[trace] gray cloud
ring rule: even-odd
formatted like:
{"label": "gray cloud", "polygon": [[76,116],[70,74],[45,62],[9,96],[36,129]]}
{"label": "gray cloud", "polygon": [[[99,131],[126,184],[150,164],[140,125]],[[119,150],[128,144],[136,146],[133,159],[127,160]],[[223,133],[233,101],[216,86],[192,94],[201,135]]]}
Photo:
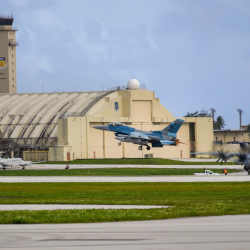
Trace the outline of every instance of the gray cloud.
{"label": "gray cloud", "polygon": [[244,110],[244,122],[249,124],[249,90],[250,36],[249,32],[250,2],[246,0],[217,0],[213,1],[163,0],[150,1],[142,0],[109,0],[105,1],[93,0],[45,0],[41,1],[25,0],[8,0],[1,3],[3,8],[2,14],[15,14],[15,26],[19,29],[17,37],[20,44],[17,50],[18,88],[19,92],[36,91],[73,91],[102,89],[125,84],[129,78],[136,77],[150,89],[154,90],[161,101],[174,115],[183,115],[187,112],[202,109],[216,108],[218,113],[224,116],[228,126],[235,127],[239,124],[236,109],[240,107]]}

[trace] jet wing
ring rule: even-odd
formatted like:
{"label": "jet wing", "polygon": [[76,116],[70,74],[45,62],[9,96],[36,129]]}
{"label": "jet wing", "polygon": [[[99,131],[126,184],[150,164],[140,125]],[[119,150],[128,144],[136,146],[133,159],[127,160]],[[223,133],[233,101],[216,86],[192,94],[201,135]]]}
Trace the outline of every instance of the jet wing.
{"label": "jet wing", "polygon": [[139,132],[135,131],[137,132],[132,132],[127,136],[131,138],[144,140],[149,141],[150,139],[150,137],[144,133],[140,132]]}
{"label": "jet wing", "polygon": [[115,139],[120,141],[123,142],[127,142],[136,144],[141,145],[147,145],[149,141],[149,138],[140,134],[125,135],[123,134],[116,134],[116,135]]}

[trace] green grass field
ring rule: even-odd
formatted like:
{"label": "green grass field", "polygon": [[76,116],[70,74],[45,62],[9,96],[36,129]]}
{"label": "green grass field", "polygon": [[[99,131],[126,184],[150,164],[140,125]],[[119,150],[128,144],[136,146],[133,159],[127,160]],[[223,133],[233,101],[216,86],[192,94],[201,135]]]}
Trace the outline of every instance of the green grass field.
{"label": "green grass field", "polygon": [[[166,175],[192,175],[195,173],[200,173],[204,172],[204,169],[189,169],[177,168],[179,169],[173,168],[164,169],[152,168],[110,168],[106,169],[105,168],[101,169],[79,169],[57,170],[0,170],[0,176],[143,176]],[[213,173],[214,172],[223,174],[223,168],[219,169],[213,169]],[[229,168],[228,173],[238,172],[243,170],[230,170]]]}
{"label": "green grass field", "polygon": [[193,216],[224,215],[227,214],[250,214],[250,182],[241,183],[0,183],[0,203],[3,204],[116,204],[167,205],[171,208],[143,210],[75,210],[41,211],[0,211],[0,223],[62,223],[85,222],[124,221],[133,220],[162,219]]}
{"label": "green grass field", "polygon": [[[142,158],[128,158],[124,159],[86,159],[69,161],[65,162],[65,161],[45,162],[41,164],[66,164],[64,165],[71,164],[129,164],[148,165],[217,165],[219,164],[216,160],[212,162],[208,161],[201,162],[193,161],[183,161],[167,159],[155,158],[148,158],[150,159]],[[223,165],[231,165],[236,163],[228,162],[227,163],[223,163]]]}

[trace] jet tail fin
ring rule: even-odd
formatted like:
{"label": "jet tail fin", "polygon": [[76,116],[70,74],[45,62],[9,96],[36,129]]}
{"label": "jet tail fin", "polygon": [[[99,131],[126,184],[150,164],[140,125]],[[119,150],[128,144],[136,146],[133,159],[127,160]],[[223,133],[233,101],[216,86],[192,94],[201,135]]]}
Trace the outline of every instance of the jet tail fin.
{"label": "jet tail fin", "polygon": [[176,135],[178,131],[184,122],[184,120],[180,119],[176,119],[176,120],[170,123],[167,127],[162,130],[162,133],[168,136],[175,137],[176,137]]}

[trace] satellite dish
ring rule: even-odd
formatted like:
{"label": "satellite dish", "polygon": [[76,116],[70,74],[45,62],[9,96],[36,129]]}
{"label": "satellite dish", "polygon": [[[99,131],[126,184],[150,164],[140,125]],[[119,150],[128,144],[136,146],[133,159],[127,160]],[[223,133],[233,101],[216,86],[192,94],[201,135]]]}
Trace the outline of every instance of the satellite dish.
{"label": "satellite dish", "polygon": [[127,89],[133,90],[141,88],[140,87],[140,82],[136,79],[130,79],[127,84]]}

